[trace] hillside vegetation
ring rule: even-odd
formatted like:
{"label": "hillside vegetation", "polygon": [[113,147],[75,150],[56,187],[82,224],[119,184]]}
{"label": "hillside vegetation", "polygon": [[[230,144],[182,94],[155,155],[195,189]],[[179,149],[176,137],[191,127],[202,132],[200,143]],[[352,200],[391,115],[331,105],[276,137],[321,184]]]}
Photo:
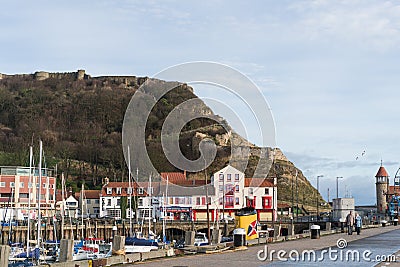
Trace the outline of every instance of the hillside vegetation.
{"label": "hillside vegetation", "polygon": [[[33,144],[37,155],[39,139],[43,140],[46,166],[53,169],[57,163],[58,173],[64,172],[70,187],[77,189],[83,181],[92,188],[100,188],[102,179],[107,176],[113,181],[127,180],[127,170],[122,151],[121,137],[124,114],[130,100],[134,93],[147,79],[133,76],[121,77],[90,77],[89,75],[79,76],[75,73],[62,74],[51,74],[43,80],[37,73],[20,75],[0,75],[0,165],[17,165],[28,166],[29,145]],[[162,125],[167,115],[179,104],[189,99],[197,98],[189,86],[182,84],[164,96],[153,109],[147,122],[146,131],[146,144],[149,156],[158,171],[180,171],[168,162],[162,150],[160,139]],[[227,134],[222,124],[228,125],[221,117],[218,121],[203,118],[193,120],[186,124],[180,135],[180,148],[186,157],[193,160],[199,157],[198,146],[199,136],[212,138],[218,146],[217,158],[207,170],[209,174],[223,167],[230,161],[230,141],[224,142],[223,137]],[[278,199],[289,201],[292,197],[291,187],[296,167],[286,159],[275,161],[269,175],[278,177]],[[308,205],[313,205],[315,199],[320,196],[303,175],[298,171],[299,202]],[[253,154],[246,169],[246,175],[251,176],[258,158]],[[192,172],[189,179],[197,179],[203,177]],[[236,136],[238,142],[248,142]],[[257,150],[256,146],[251,148]]]}

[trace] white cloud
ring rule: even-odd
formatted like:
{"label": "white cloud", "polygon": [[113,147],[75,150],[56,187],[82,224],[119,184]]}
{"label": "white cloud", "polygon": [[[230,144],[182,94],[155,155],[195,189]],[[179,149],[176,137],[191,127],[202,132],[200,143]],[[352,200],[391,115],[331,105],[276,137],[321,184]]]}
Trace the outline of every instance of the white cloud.
{"label": "white cloud", "polygon": [[296,29],[312,40],[331,42],[347,42],[347,44],[356,43],[360,46],[367,46],[371,48],[383,51],[389,49],[396,48],[400,43],[400,18],[398,15],[400,11],[400,3],[393,1],[360,1],[356,0],[350,1],[301,1],[291,5],[291,9],[298,13],[301,17],[297,23]]}

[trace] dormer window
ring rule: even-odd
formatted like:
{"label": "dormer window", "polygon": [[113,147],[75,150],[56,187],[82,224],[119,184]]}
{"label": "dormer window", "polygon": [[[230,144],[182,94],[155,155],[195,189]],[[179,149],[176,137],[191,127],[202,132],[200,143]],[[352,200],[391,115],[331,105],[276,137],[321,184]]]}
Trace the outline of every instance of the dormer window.
{"label": "dormer window", "polygon": [[116,190],[116,194],[121,194],[122,190],[122,188],[121,187],[117,187]]}
{"label": "dormer window", "polygon": [[107,194],[112,194],[112,188],[109,187],[105,190],[107,190]]}
{"label": "dormer window", "polygon": [[129,194],[129,195],[133,193],[132,188],[133,187],[128,187],[127,190],[127,194]]}
{"label": "dormer window", "polygon": [[140,187],[140,188],[137,189],[139,195],[142,195],[144,193],[144,189]]}

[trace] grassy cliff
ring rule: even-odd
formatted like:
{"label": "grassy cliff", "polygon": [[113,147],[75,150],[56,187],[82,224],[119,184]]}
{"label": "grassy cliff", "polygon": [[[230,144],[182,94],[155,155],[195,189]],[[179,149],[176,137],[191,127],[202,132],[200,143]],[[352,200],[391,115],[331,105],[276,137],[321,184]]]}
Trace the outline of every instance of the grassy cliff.
{"label": "grassy cliff", "polygon": [[[28,165],[29,144],[34,144],[36,152],[39,138],[43,140],[45,149],[45,165],[53,168],[57,163],[58,173],[64,172],[70,187],[79,188],[83,181],[93,188],[100,187],[102,177],[108,176],[112,180],[127,180],[127,170],[122,152],[121,137],[124,114],[130,100],[134,93],[148,78],[131,76],[92,77],[81,73],[42,73],[15,75],[0,75],[0,165]],[[207,170],[211,173],[225,166],[231,157],[230,145],[232,141],[250,145],[252,152],[246,171],[246,176],[251,176],[258,160],[257,153],[259,149],[233,133],[233,140],[226,138],[229,134],[221,125],[229,127],[222,117],[216,121],[205,119],[196,119],[187,123],[180,134],[180,147],[183,154],[190,159],[199,158],[198,142],[205,137],[212,138],[218,147],[217,158]],[[189,99],[197,98],[189,86],[182,84],[158,100],[147,121],[145,137],[148,153],[157,171],[180,171],[168,162],[162,150],[160,139],[162,125],[167,115],[179,104]],[[279,152],[280,156],[274,163],[269,175],[278,177],[278,198],[283,201],[291,201],[292,180],[297,168]],[[299,203],[312,206],[318,194],[298,169],[297,173]],[[199,178],[195,172],[189,175],[191,179]],[[203,103],[205,112],[211,112]]]}

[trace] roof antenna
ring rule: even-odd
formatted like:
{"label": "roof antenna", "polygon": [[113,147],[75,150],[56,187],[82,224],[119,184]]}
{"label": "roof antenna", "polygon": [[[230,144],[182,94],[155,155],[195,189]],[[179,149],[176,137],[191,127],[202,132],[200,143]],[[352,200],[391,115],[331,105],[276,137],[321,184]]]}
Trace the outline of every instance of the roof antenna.
{"label": "roof antenna", "polygon": [[383,161],[381,157],[381,168],[383,165]]}

